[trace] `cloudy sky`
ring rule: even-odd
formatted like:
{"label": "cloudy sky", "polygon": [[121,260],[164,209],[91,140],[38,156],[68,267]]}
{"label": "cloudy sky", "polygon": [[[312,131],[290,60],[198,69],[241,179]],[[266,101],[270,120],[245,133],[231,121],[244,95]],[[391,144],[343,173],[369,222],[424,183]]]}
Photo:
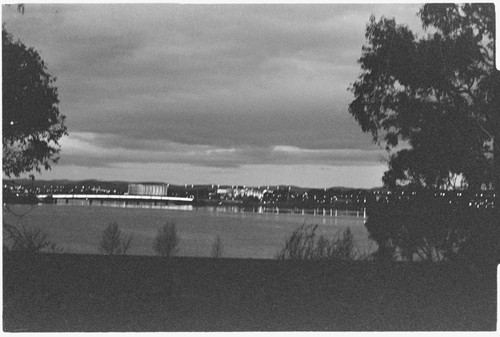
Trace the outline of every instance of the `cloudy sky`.
{"label": "cloudy sky", "polygon": [[417,31],[421,28],[416,14],[421,5],[372,4],[356,5],[325,4],[321,5],[248,4],[244,5],[162,4],[89,4],[27,5],[23,16],[13,7],[3,6],[2,18],[6,29],[28,46],[33,46],[47,63],[49,73],[57,77],[61,112],[66,115],[69,135],[61,141],[61,160],[50,171],[37,175],[37,179],[81,179],[92,178],[108,180],[160,181],[176,184],[204,183],[257,185],[292,184],[307,187],[327,187],[336,186],[369,187],[380,186],[385,167],[384,152],[371,142],[371,137],[363,132],[348,112],[348,105],[353,97],[347,89],[361,72],[357,61],[365,42],[364,31],[370,15],[393,17]]}

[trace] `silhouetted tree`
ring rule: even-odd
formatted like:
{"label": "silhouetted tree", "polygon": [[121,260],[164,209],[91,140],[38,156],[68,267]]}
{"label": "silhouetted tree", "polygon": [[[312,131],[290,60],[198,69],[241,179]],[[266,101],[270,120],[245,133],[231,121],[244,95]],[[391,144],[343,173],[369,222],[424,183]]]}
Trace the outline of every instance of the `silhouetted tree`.
{"label": "silhouetted tree", "polygon": [[101,238],[99,242],[99,250],[103,253],[107,255],[125,255],[129,248],[133,237],[122,232],[116,222],[112,222],[103,230]]}
{"label": "silhouetted tree", "polygon": [[3,173],[8,177],[15,176],[35,170],[39,173],[42,169],[50,169],[50,165],[57,162],[60,150],[59,141],[62,136],[67,134],[64,122],[65,116],[61,114],[58,108],[59,99],[57,89],[54,85],[56,79],[49,74],[45,64],[38,53],[34,48],[29,48],[19,41],[14,41],[12,36],[2,26],[2,63],[3,79],[2,83],[3,101],[3,127],[2,131],[3,149]]}
{"label": "silhouetted tree", "polygon": [[[500,127],[498,113],[498,99],[499,77],[494,65],[495,21],[493,4],[461,4],[429,4],[422,7],[420,15],[424,28],[431,28],[435,32],[420,39],[404,25],[397,25],[394,19],[382,18],[378,21],[372,16],[366,30],[367,44],[363,48],[359,62],[363,71],[359,78],[350,88],[355,96],[348,109],[365,132],[371,132],[375,141],[392,151],[389,162],[389,168],[384,177],[384,183],[391,187],[401,184],[440,188],[454,186],[456,177],[463,177],[463,185],[473,188],[492,183],[492,150],[498,151],[498,146],[493,146],[494,140],[500,139]],[[495,183],[499,185],[497,156]]]}
{"label": "silhouetted tree", "polygon": [[217,235],[212,245],[211,250],[211,257],[216,258],[221,258],[223,253],[223,246],[222,241],[219,235]]}
{"label": "silhouetted tree", "polygon": [[154,240],[153,247],[154,251],[159,255],[165,257],[169,257],[173,256],[178,252],[178,248],[180,241],[177,231],[175,222],[167,222],[163,227],[159,229],[156,236]]}
{"label": "silhouetted tree", "polygon": [[480,212],[448,206],[430,197],[408,203],[395,201],[387,207],[376,205],[369,210],[367,228],[379,245],[379,255],[388,258],[397,254],[401,258],[411,260],[416,254],[425,259],[452,258],[463,254],[476,259],[499,259],[500,182],[500,76],[495,67],[495,19],[494,4],[426,4],[419,12],[423,27],[433,32],[421,38],[404,25],[399,25],[392,19],[371,17],[366,29],[367,44],[363,48],[359,62],[363,73],[350,88],[355,97],[348,109],[364,131],[372,134],[374,142],[384,146],[390,154],[389,167],[382,180],[390,189],[402,184],[421,189],[454,188],[460,182],[462,188],[477,190],[484,184],[495,187],[497,197],[495,211]]}

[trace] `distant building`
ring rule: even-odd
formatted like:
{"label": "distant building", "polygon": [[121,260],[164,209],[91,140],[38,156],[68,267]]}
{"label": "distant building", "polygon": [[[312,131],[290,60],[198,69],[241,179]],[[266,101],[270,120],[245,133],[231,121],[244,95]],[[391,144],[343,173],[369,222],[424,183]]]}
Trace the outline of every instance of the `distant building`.
{"label": "distant building", "polygon": [[235,186],[237,187],[228,188],[230,187],[224,188],[217,188],[216,193],[219,197],[232,198],[236,198],[241,197],[239,198],[248,197],[255,197],[259,199],[261,199],[263,195],[263,191],[259,191],[261,190],[255,188],[241,187]]}
{"label": "distant building", "polygon": [[131,195],[140,195],[161,196],[167,196],[168,189],[168,185],[162,184],[129,184],[128,187],[128,194]]}
{"label": "distant building", "polygon": [[232,189],[224,188],[219,188],[216,190],[216,194],[222,195],[226,195],[231,194],[231,196],[233,191]]}

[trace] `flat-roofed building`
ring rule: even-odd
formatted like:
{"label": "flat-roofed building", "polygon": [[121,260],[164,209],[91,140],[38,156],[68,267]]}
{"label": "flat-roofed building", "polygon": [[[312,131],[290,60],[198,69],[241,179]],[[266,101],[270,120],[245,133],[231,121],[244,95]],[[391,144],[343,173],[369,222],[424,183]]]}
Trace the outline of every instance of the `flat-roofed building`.
{"label": "flat-roofed building", "polygon": [[164,184],[129,184],[128,187],[128,194],[131,195],[140,195],[161,196],[167,196],[168,189],[168,185]]}

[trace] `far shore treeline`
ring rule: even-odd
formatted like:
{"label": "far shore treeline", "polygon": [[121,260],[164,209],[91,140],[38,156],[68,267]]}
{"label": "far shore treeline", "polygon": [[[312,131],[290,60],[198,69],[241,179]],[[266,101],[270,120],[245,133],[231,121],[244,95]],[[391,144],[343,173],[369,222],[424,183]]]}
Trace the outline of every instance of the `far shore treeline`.
{"label": "far shore treeline", "polygon": [[[383,187],[366,189],[344,187],[312,188],[284,185],[249,186],[243,185],[192,184],[179,185],[154,182],[137,182],[115,181],[85,180],[74,181],[68,180],[42,180],[15,179],[3,181],[3,192],[4,202],[13,204],[34,203],[41,202],[35,196],[41,194],[98,194],[123,195],[128,193],[130,184],[143,184],[168,185],[167,195],[174,197],[192,197],[194,206],[240,205],[245,206],[269,206],[274,207],[310,209],[315,208],[337,209],[353,211],[362,211],[375,205],[380,204],[389,205],[401,200],[411,201],[424,194],[432,199],[445,200],[455,205],[460,205],[468,208],[485,209],[492,207],[494,198],[491,190],[486,190],[473,192],[465,190],[418,190],[407,187],[402,187],[398,189],[388,189]],[[236,193],[237,190],[255,191],[254,196],[245,195]]]}

